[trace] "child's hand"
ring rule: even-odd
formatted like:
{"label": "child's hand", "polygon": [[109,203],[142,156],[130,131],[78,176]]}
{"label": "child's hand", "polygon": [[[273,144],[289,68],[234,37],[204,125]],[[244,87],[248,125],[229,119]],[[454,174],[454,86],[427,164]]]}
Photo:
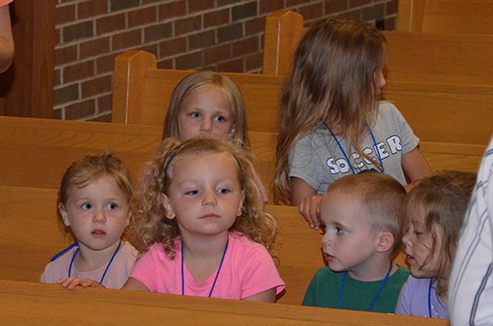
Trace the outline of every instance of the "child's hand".
{"label": "child's hand", "polygon": [[76,286],[81,286],[85,288],[90,287],[101,288],[105,288],[103,285],[91,279],[84,278],[80,277],[70,277],[68,278],[60,279],[56,281],[56,283],[69,290],[73,290]]}
{"label": "child's hand", "polygon": [[305,219],[309,224],[311,228],[318,230],[320,227],[320,203],[324,195],[318,194],[318,195],[307,197],[302,200],[298,207],[299,212]]}

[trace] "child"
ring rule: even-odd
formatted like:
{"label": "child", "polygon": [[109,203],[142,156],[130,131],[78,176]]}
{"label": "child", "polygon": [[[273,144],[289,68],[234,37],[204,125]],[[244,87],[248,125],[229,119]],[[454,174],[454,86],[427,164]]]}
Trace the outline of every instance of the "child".
{"label": "child", "polygon": [[451,269],[454,259],[461,228],[476,179],[476,175],[471,173],[451,171],[439,174],[423,181],[409,193],[407,201],[407,212],[404,224],[407,232],[403,238],[411,275],[402,289],[396,309],[396,314],[448,319],[447,298],[447,290]]}
{"label": "child", "polygon": [[251,170],[251,164],[241,149],[226,141],[197,138],[180,144],[168,137],[158,149],[144,173],[142,188],[136,195],[133,206],[132,218],[136,225],[135,236],[138,249],[146,252],[138,261],[123,289],[187,295],[269,302],[275,302],[276,295],[283,290],[284,285],[268,252],[274,250],[276,235],[276,224],[274,219],[263,211],[257,189],[247,171]]}
{"label": "child", "polygon": [[103,284],[108,288],[119,289],[125,284],[137,258],[137,252],[132,245],[120,239],[126,227],[129,223],[129,207],[132,191],[130,176],[122,161],[105,152],[102,156],[88,156],[73,163],[66,171],[62,179],[58,200],[58,215],[60,225],[64,231],[71,234],[77,242],[54,257],[46,267],[44,272],[40,279],[41,283],[55,283],[63,285],[67,278],[81,277],[96,280]]}
{"label": "child", "polygon": [[[218,139],[240,140],[243,147],[249,150],[250,144],[247,131],[245,105],[241,92],[238,87],[229,77],[210,71],[201,71],[188,76],[178,84],[173,92],[166,117],[164,128],[163,139],[170,137],[184,141],[197,137],[202,137]],[[268,203],[268,197],[261,180],[252,168],[252,176],[258,188],[263,203]]]}
{"label": "child", "polygon": [[377,170],[392,176],[406,186],[405,174],[412,183],[432,173],[417,147],[419,141],[401,114],[394,105],[385,102],[377,103],[382,88],[386,83],[384,76],[385,56],[385,39],[381,32],[364,22],[342,19],[329,18],[316,24],[308,30],[296,49],[292,72],[284,87],[281,103],[281,131],[278,139],[276,176],[274,182],[274,193],[278,202],[290,202],[297,207],[313,229],[319,226],[320,201],[328,186],[338,178],[368,170]]}
{"label": "child", "polygon": [[321,307],[388,313],[394,312],[400,290],[409,275],[408,270],[394,264],[391,259],[392,254],[400,245],[400,223],[404,215],[403,204],[406,192],[403,186],[392,177],[382,173],[370,172],[351,176],[344,177],[333,182],[328,188],[321,202],[321,217],[325,230],[322,240],[323,252],[329,267],[319,268],[311,281],[304,298],[303,305]]}

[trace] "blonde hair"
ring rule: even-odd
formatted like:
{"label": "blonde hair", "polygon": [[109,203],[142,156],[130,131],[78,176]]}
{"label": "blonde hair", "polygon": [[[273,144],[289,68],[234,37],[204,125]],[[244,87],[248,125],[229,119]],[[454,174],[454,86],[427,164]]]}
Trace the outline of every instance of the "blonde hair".
{"label": "blonde hair", "polygon": [[394,241],[391,253],[395,252],[401,244],[402,233],[401,232],[401,225],[405,215],[405,200],[406,192],[404,187],[394,178],[388,175],[377,172],[366,172],[358,174],[346,176],[336,180],[327,189],[325,196],[335,192],[344,194],[353,197],[355,201],[359,202],[364,212],[363,217],[367,222],[372,232],[377,232],[388,231],[393,235]]}
{"label": "blonde hair", "polygon": [[[408,194],[406,208],[406,218],[403,224],[403,232],[407,232],[407,228],[411,222],[410,217],[413,213],[416,214],[416,209],[421,214],[423,214],[425,223],[424,227],[429,231],[432,239],[432,247],[430,248],[430,254],[425,260],[421,268],[425,267],[429,263],[437,256],[439,265],[436,278],[442,278],[451,267],[454,259],[462,226],[476,181],[476,174],[471,172],[451,171],[446,171],[424,180]],[[443,230],[443,239],[438,239],[435,227]],[[441,243],[441,248],[438,248],[438,243]]]}
{"label": "blonde hair", "polygon": [[246,119],[246,107],[241,92],[236,83],[226,76],[212,71],[201,71],[192,74],[184,78],[175,88],[171,97],[165,121],[164,128],[163,139],[170,138],[181,139],[178,118],[184,99],[194,91],[206,87],[218,87],[224,94],[232,104],[233,112],[233,127],[234,131],[231,137],[233,139],[240,140],[246,147],[250,146],[247,130]]}
{"label": "blonde hair", "polygon": [[139,251],[146,251],[155,243],[164,243],[166,253],[172,260],[175,255],[175,240],[181,236],[176,219],[170,220],[165,216],[165,209],[162,204],[162,194],[166,192],[167,188],[172,181],[172,166],[179,163],[182,158],[189,155],[216,154],[224,153],[228,154],[238,162],[238,176],[245,198],[242,209],[242,215],[238,217],[229,231],[235,231],[266,247],[271,253],[275,250],[277,229],[275,219],[270,215],[264,212],[257,187],[248,171],[252,171],[253,168],[247,151],[225,140],[201,139],[194,139],[182,142],[167,137],[155,152],[152,159],[146,166],[143,171],[142,183],[132,202],[131,219],[134,226],[133,233],[135,245]]}
{"label": "blonde hair", "polygon": [[375,90],[377,89],[375,73],[385,65],[385,39],[382,33],[367,23],[348,19],[329,18],[313,25],[302,38],[295,52],[293,69],[283,88],[281,103],[280,133],[278,137],[276,175],[274,180],[275,198],[276,202],[288,202],[290,195],[288,158],[295,144],[304,136],[312,132],[315,127],[321,127],[324,121],[340,121],[342,136],[347,141],[348,150],[352,147],[363,157],[379,167],[377,163],[361,150],[360,137],[366,132],[367,124],[372,127],[377,113],[377,106]]}
{"label": "blonde hair", "polygon": [[[57,207],[61,204],[65,208],[70,195],[70,189],[73,187],[83,188],[89,184],[105,177],[114,181],[118,187],[123,193],[128,203],[130,203],[133,194],[130,173],[121,160],[113,156],[106,151],[103,155],[99,156],[94,155],[85,157],[72,163],[63,175],[60,188],[58,192]],[[76,241],[70,226],[66,226],[58,209],[58,219],[60,227],[67,233],[71,233]]]}

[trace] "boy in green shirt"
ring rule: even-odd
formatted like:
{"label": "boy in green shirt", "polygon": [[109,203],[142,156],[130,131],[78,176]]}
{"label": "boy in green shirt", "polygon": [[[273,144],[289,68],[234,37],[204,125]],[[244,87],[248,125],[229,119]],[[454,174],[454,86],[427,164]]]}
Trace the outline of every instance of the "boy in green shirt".
{"label": "boy in green shirt", "polygon": [[391,256],[400,245],[400,223],[404,216],[403,205],[406,193],[404,188],[396,179],[382,173],[370,172],[345,177],[337,180],[330,185],[321,202],[321,219],[325,229],[322,241],[323,250],[328,266],[319,269],[311,281],[304,298],[303,305],[321,307],[388,313],[394,312],[400,290],[410,274],[408,270],[392,263]]}

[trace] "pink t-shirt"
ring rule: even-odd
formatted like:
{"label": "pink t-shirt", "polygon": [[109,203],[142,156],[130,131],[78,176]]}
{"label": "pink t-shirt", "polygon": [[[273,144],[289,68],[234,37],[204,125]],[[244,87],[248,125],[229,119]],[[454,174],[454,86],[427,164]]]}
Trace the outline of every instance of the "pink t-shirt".
{"label": "pink t-shirt", "polygon": [[8,4],[14,0],[0,0],[0,7],[1,7]]}
{"label": "pink t-shirt", "polygon": [[[135,264],[137,258],[138,252],[130,243],[121,241],[123,242],[118,252],[115,256],[103,280],[103,284],[106,288],[115,289],[120,289],[127,281],[131,271]],[[39,281],[42,283],[48,283],[55,284],[56,280],[68,277],[68,271],[72,258],[78,247],[74,247],[47,265]],[[88,278],[100,282],[107,265],[104,265],[100,268],[96,270],[87,272],[79,272],[72,264],[71,276]]]}
{"label": "pink t-shirt", "polygon": [[[262,292],[272,288],[276,288],[276,294],[280,293],[286,286],[280,277],[272,258],[265,247],[247,238],[236,233],[230,233],[227,251],[211,297],[218,298],[239,300]],[[182,294],[182,280],[181,265],[182,261],[181,250],[181,240],[176,241],[176,255],[173,261],[164,253],[164,244],[154,244],[137,262],[130,276],[141,282],[152,292],[174,294]],[[197,283],[184,264],[184,295],[208,297],[215,279],[217,271],[212,274],[204,283]]]}

